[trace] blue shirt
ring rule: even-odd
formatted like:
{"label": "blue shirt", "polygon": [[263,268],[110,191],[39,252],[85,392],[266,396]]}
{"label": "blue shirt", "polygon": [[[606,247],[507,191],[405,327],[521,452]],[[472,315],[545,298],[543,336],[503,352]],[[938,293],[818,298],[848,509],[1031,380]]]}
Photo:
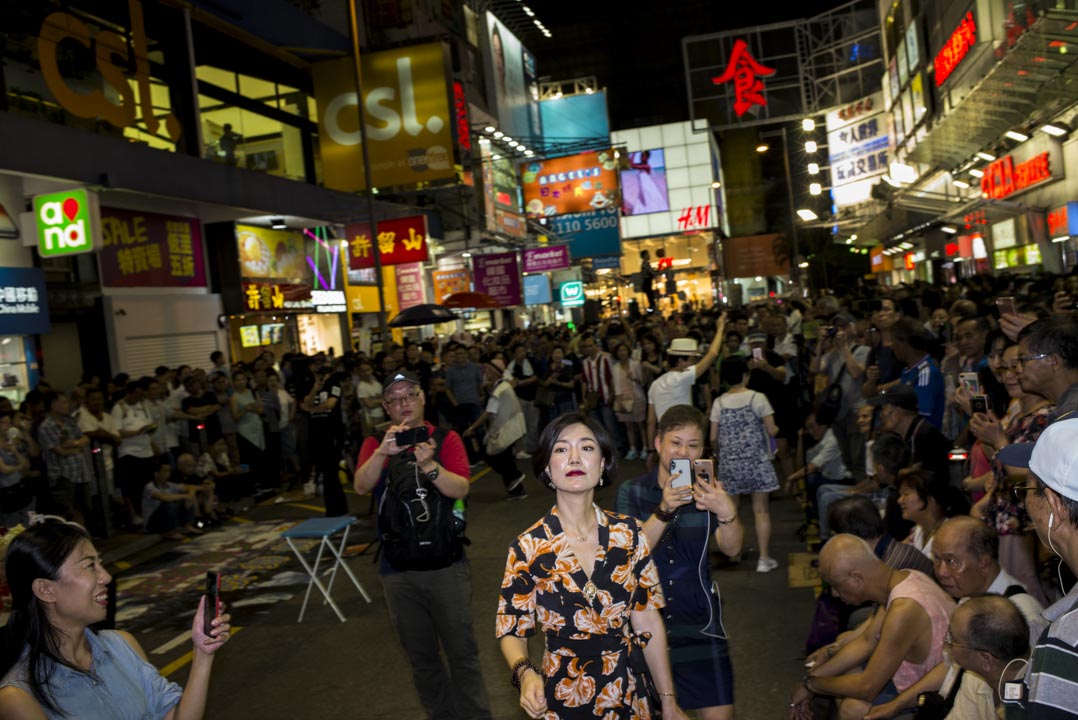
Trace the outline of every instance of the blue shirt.
{"label": "blue shirt", "polygon": [[[46,692],[52,700],[65,714],[45,713],[50,720],[148,720],[164,717],[180,700],[183,688],[161,676],[157,669],[141,658],[119,633],[104,630],[98,635],[87,629],[85,635],[91,649],[92,663],[90,672],[82,672],[46,659],[41,663],[52,670]],[[28,658],[25,652],[0,683],[0,687],[14,686],[32,695],[28,681],[27,666]]]}
{"label": "blue shirt", "polygon": [[942,427],[945,404],[945,392],[943,376],[937,364],[927,353],[917,364],[904,370],[901,376],[901,383],[913,386],[918,397],[919,414],[927,419],[932,425],[938,429]]}

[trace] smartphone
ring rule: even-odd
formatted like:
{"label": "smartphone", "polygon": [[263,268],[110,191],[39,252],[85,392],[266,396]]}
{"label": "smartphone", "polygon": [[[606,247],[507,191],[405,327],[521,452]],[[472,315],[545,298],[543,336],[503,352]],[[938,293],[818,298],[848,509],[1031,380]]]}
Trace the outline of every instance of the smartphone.
{"label": "smartphone", "polygon": [[691,486],[692,482],[692,461],[686,458],[676,458],[671,460],[670,465],[670,471],[672,475],[680,475],[672,480],[672,486],[677,488]]}
{"label": "smartphone", "polygon": [[209,570],[206,574],[206,601],[204,607],[204,631],[207,636],[212,636],[211,633],[213,628],[212,621],[220,616],[220,574]]}
{"label": "smartphone", "polygon": [[1017,312],[1014,297],[1007,296],[998,298],[996,301],[997,306],[1001,315],[1009,314],[1012,315],[1017,315]]}
{"label": "smartphone", "polygon": [[699,459],[694,461],[694,469],[695,477],[704,482],[711,482],[714,478],[714,461],[711,459]]}
{"label": "smartphone", "polygon": [[975,414],[977,413],[988,414],[988,403],[987,396],[979,394],[970,397],[970,403],[971,413]]}
{"label": "smartphone", "polygon": [[752,355],[755,360],[763,360],[763,348],[756,347],[752,349]]}
{"label": "smartphone", "polygon": [[429,439],[429,431],[425,424],[421,426],[395,433],[395,442],[398,447],[410,447],[420,443],[425,442]]}
{"label": "smartphone", "polygon": [[960,386],[964,388],[969,395],[982,395],[979,377],[978,373],[972,372],[964,372],[959,375]]}

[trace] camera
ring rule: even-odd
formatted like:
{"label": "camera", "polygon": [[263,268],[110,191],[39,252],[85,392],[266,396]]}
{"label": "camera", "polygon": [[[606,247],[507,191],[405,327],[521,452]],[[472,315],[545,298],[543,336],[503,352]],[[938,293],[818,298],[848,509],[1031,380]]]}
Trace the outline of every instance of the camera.
{"label": "camera", "polygon": [[420,443],[425,442],[429,439],[429,431],[425,424],[421,426],[395,433],[395,442],[398,447],[410,447]]}
{"label": "camera", "polygon": [[833,338],[837,336],[838,331],[837,327],[833,326],[827,326],[824,330],[825,336],[829,338]]}

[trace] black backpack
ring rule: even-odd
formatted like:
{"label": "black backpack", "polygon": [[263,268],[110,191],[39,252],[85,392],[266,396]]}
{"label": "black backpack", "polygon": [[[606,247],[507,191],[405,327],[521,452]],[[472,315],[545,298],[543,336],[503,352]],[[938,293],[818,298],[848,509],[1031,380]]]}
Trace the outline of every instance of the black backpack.
{"label": "black backpack", "polygon": [[[378,510],[378,531],[385,557],[394,569],[400,571],[441,569],[449,566],[462,557],[467,540],[464,536],[466,524],[462,512],[459,518],[454,512],[454,500],[443,495],[416,465],[414,453],[406,451],[390,458],[383,476],[384,487]],[[432,436],[440,451],[446,432],[438,428]]]}

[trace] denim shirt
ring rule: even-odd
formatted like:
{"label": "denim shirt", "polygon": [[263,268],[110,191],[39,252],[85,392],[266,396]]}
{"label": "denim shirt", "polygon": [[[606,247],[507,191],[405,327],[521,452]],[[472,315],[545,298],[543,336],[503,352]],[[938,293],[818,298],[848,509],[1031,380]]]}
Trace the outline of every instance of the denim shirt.
{"label": "denim shirt", "polygon": [[[81,672],[63,665],[54,665],[46,691],[55,703],[65,714],[44,713],[49,719],[84,720],[156,720],[165,716],[181,699],[182,687],[167,680],[151,665],[142,659],[118,633],[106,630],[96,634],[87,629],[85,634],[91,650],[92,664],[90,672]],[[14,686],[32,695],[28,680],[27,667],[28,658],[25,652],[0,683],[0,687]],[[48,659],[41,662],[52,664]]]}

